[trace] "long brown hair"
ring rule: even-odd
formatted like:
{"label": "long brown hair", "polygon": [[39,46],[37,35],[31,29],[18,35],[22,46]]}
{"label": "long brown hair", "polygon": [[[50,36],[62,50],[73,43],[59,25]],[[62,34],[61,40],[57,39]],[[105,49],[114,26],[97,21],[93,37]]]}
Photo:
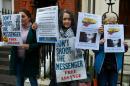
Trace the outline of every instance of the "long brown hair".
{"label": "long brown hair", "polygon": [[63,24],[63,17],[64,13],[66,13],[70,15],[71,23],[71,27],[75,35],[76,30],[75,29],[75,23],[74,14],[70,11],[66,9],[65,9],[61,11],[60,10],[59,19],[59,26],[60,30],[64,25]]}
{"label": "long brown hair", "polygon": [[23,12],[27,15],[30,20],[31,23],[32,21],[32,17],[30,12],[28,11],[30,10],[28,10],[24,8],[22,9],[18,12]]}

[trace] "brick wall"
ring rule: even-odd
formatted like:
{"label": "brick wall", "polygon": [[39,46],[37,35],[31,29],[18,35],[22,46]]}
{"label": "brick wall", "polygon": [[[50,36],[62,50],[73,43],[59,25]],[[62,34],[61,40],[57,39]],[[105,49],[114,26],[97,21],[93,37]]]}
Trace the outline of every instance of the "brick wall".
{"label": "brick wall", "polygon": [[14,6],[15,4],[14,9],[15,7],[14,11],[17,12],[21,9],[24,8],[28,9],[32,14],[33,8],[33,0],[14,0]]}
{"label": "brick wall", "polygon": [[58,0],[59,7],[62,9],[68,9],[75,13],[78,12],[78,4],[80,4],[80,0]]}
{"label": "brick wall", "polygon": [[[19,12],[20,9],[25,8],[29,10],[33,17],[34,19],[35,17],[36,11],[33,1],[35,0],[14,0],[14,12]],[[81,0],[57,0],[60,8],[63,9],[68,9],[75,13],[79,11],[79,7],[81,6],[77,6],[80,4]],[[51,2],[46,2],[46,5],[45,5],[45,1],[43,1],[44,3],[40,3],[41,6],[42,4],[44,8],[44,4],[45,6],[48,5],[50,4],[51,6]]]}

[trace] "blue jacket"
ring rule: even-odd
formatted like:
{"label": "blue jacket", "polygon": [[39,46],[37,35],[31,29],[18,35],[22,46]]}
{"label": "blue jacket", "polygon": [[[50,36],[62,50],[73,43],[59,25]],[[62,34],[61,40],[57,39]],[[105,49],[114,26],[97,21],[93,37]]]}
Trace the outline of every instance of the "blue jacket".
{"label": "blue jacket", "polygon": [[[104,61],[105,57],[104,46],[100,46],[98,51],[95,50],[94,52],[95,54],[95,64],[94,65],[96,73],[98,73],[99,74],[102,68]],[[123,64],[122,64],[124,53],[115,53],[116,61],[117,68],[117,72],[121,69]]]}

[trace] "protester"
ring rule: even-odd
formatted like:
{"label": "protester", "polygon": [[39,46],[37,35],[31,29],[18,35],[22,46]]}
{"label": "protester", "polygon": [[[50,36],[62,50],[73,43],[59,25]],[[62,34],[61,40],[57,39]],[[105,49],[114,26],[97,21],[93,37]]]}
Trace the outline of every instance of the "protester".
{"label": "protester", "polygon": [[19,14],[21,14],[22,18],[22,30],[21,34],[23,42],[24,43],[20,46],[12,46],[11,50],[10,67],[10,73],[14,75],[16,75],[16,86],[24,86],[24,82],[26,78],[29,78],[29,80],[31,84],[31,86],[38,86],[37,77],[38,79],[39,73],[40,60],[39,55],[39,47],[40,47],[36,40],[36,31],[32,29],[31,16],[30,12],[28,10],[24,9],[23,9],[21,10],[20,10]]}
{"label": "protester", "polygon": [[[59,26],[60,38],[68,38],[75,37],[75,31],[76,33],[75,26],[74,17],[72,13],[68,10],[64,10],[60,12],[59,17]],[[78,82],[76,81],[72,81],[68,82],[58,83],[57,86],[78,86]],[[38,27],[36,23],[32,25],[34,26],[31,28],[36,29]],[[54,72],[52,73],[56,73],[54,71],[56,70],[52,70]],[[51,82],[53,82],[52,79]],[[51,84],[50,86],[52,86]]]}
{"label": "protester", "polygon": [[[59,17],[60,21],[59,19],[59,24],[60,38],[68,38],[75,37],[75,29],[74,25],[75,27],[74,17],[72,13],[68,10],[64,10],[62,11],[61,12]],[[59,83],[59,86],[76,86],[79,84],[75,81],[69,81],[71,82],[67,82]]]}
{"label": "protester", "polygon": [[[95,55],[95,69],[98,79],[98,86],[116,86],[118,79],[118,73],[120,69],[121,69],[123,65],[122,63],[123,59],[123,55],[124,53],[105,53],[104,50],[104,43],[106,40],[104,38],[103,33],[102,34],[100,42],[100,46],[98,51],[94,51]],[[114,17],[109,17],[111,18],[106,18],[104,22],[106,23],[104,24],[115,24],[116,21],[117,23],[117,19]],[[128,50],[128,47],[126,43],[124,43],[125,47],[125,52]],[[99,32],[103,32],[103,31],[103,27],[102,30],[100,27]]]}

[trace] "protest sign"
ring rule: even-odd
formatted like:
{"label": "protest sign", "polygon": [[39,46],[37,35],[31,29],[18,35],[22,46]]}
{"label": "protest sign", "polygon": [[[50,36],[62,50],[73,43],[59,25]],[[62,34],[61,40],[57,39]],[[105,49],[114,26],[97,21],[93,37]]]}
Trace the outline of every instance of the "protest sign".
{"label": "protest sign", "polygon": [[75,43],[76,48],[84,49],[88,49],[97,50],[99,49],[99,45],[100,35],[98,32],[98,29],[101,25],[101,16],[96,15],[92,14],[85,13],[81,12],[77,13],[79,14],[78,17],[78,24],[77,28],[76,41],[76,45]]}
{"label": "protest sign", "polygon": [[78,49],[75,49],[74,42],[75,42],[74,40],[76,39],[72,38],[65,38],[67,39],[62,39],[58,40],[58,42],[56,44],[55,55],[56,53],[55,58],[55,62],[56,76],[57,82],[64,82],[76,80],[85,79],[87,78],[86,74],[86,70],[83,56],[82,51]]}
{"label": "protest sign", "polygon": [[2,15],[2,39],[5,45],[14,46],[18,46],[22,44],[23,42],[22,43],[21,32],[21,15],[19,14],[9,14],[5,15]]}
{"label": "protest sign", "polygon": [[106,53],[107,52],[114,52],[112,53],[117,52],[124,52],[124,42],[123,44],[124,40],[124,26],[122,25],[115,24],[111,25],[104,25],[104,39],[106,40],[104,49]]}
{"label": "protest sign", "polygon": [[58,40],[56,39],[59,38],[58,23],[58,7],[56,6],[53,6],[49,7],[39,8],[37,9],[36,18],[36,23],[38,24],[37,35],[37,42],[42,43],[54,43]]}

